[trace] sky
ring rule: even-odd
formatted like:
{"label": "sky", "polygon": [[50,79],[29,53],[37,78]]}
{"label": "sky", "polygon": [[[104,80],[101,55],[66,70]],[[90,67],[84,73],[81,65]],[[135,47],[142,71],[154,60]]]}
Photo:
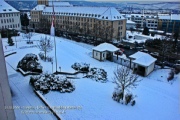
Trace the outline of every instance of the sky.
{"label": "sky", "polygon": [[[55,1],[86,1],[99,2],[123,2],[121,1],[126,2],[175,2],[173,1],[178,2],[180,2],[179,0],[53,0]],[[7,1],[37,1],[35,0],[4,0]],[[52,0],[48,0],[51,1],[52,1]],[[0,0],[1,1],[3,0]]]}

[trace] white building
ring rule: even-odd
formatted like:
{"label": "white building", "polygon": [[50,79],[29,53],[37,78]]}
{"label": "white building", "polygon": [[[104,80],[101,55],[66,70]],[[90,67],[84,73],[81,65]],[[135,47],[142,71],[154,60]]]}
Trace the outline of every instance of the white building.
{"label": "white building", "polygon": [[132,28],[135,29],[136,27],[136,23],[130,20],[127,20],[126,23],[126,29],[129,30]]}
{"label": "white building", "polygon": [[155,63],[155,62],[157,59],[146,53],[142,52],[136,52],[136,53],[130,56],[129,56],[131,60],[134,64],[133,69],[133,71],[140,75],[145,76],[149,75],[154,69]]}
{"label": "white building", "polygon": [[0,29],[12,28],[13,29],[20,30],[21,28],[20,16],[20,12],[18,11],[14,8],[4,1],[1,0],[0,5]]}
{"label": "white building", "polygon": [[158,17],[153,15],[149,15],[137,14],[127,14],[129,15],[124,15],[124,16],[127,20],[131,20],[137,24],[139,24],[141,29],[142,28],[143,28],[145,24],[149,29],[151,29],[156,30],[158,26]]}
{"label": "white building", "polygon": [[120,49],[111,44],[107,43],[103,43],[93,48],[93,53],[92,51],[93,58],[94,58],[100,61],[108,60],[112,61],[113,59],[113,54],[114,52],[119,50]]}

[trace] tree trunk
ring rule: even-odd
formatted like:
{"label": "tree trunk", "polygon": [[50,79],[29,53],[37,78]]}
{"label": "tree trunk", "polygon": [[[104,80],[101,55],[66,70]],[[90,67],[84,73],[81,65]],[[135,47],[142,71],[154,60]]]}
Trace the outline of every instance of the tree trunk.
{"label": "tree trunk", "polygon": [[46,60],[46,50],[45,52],[45,62]]}

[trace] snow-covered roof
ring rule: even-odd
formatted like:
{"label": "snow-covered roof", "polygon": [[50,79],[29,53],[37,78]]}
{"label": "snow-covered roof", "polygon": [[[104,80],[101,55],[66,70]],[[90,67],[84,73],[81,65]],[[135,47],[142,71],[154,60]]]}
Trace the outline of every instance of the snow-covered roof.
{"label": "snow-covered roof", "polygon": [[126,23],[129,24],[136,24],[136,23],[130,20],[127,20]]}
{"label": "snow-covered roof", "polygon": [[147,66],[146,67],[150,65],[156,61],[157,59],[146,53],[142,52],[136,52],[136,53],[128,57],[135,59],[134,61],[133,59],[133,62],[143,66]]}
{"label": "snow-covered roof", "polygon": [[100,52],[107,51],[113,52],[118,50],[120,49],[115,46],[111,44],[107,43],[103,43],[93,48],[93,50],[100,51]]}
{"label": "snow-covered roof", "polygon": [[160,20],[161,19],[172,20],[180,20],[180,14],[174,14],[170,15],[164,15],[158,16]]}
{"label": "snow-covered roof", "polygon": [[0,13],[6,13],[19,12],[18,10],[17,10],[7,3],[5,1],[1,0],[0,5]]}
{"label": "snow-covered roof", "polygon": [[[115,21],[113,20],[117,20],[126,19],[113,7],[85,7],[77,6],[73,6],[71,7],[54,7],[54,10],[56,15],[60,15],[75,16],[86,17],[90,17],[99,19],[110,20]],[[52,14],[53,10],[52,7],[46,7],[43,11],[43,13],[44,15],[48,14],[46,15]]]}
{"label": "snow-covered roof", "polygon": [[51,5],[58,6],[72,6],[69,2],[65,2],[55,1],[52,3],[52,1],[49,1],[49,6],[53,6]]}
{"label": "snow-covered roof", "polygon": [[43,11],[44,10],[46,6],[44,5],[37,5],[36,7],[31,10]]}
{"label": "snow-covered roof", "polygon": [[109,7],[108,9],[107,7],[107,11],[106,9],[102,15],[101,13],[101,15],[98,19],[112,20],[116,20],[123,19],[125,18],[113,7]]}

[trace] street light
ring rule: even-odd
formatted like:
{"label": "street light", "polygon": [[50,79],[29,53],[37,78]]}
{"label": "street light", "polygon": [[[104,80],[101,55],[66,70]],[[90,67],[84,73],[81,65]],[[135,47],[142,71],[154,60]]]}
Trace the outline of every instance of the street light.
{"label": "street light", "polygon": [[16,36],[17,35],[15,30],[14,29],[15,35],[15,37],[16,47],[17,49],[17,45]]}
{"label": "street light", "polygon": [[52,74],[53,72],[53,61],[51,61],[52,67]]}

